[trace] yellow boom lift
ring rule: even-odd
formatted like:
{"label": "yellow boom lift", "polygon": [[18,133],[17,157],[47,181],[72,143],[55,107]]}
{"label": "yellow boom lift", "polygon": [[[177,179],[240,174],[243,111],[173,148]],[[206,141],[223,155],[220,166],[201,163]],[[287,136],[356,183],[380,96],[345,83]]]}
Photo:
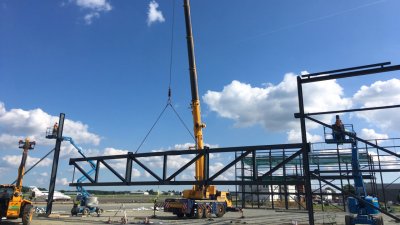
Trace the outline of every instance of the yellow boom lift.
{"label": "yellow boom lift", "polygon": [[[173,213],[180,217],[186,216],[192,218],[211,217],[212,213],[218,217],[222,217],[228,209],[232,207],[232,202],[228,192],[217,191],[216,186],[210,186],[194,185],[192,189],[182,191],[183,198],[179,199],[166,199],[164,206],[164,211]],[[205,125],[201,120],[201,116],[200,103],[198,91],[197,74],[195,62],[194,46],[191,23],[189,0],[185,0],[184,5],[186,28],[189,63],[191,90],[192,99],[191,104],[194,126],[194,132],[196,144],[196,148],[200,151],[204,150],[203,131],[202,131]],[[203,181],[205,177],[204,174],[204,155],[195,162],[195,179],[198,181]]]}
{"label": "yellow boom lift", "polygon": [[19,148],[23,148],[23,153],[20,165],[18,171],[18,177],[15,185],[11,184],[6,184],[0,185],[0,224],[2,216],[8,219],[15,219],[22,218],[23,225],[30,225],[34,211],[31,201],[23,199],[22,192],[22,182],[24,174],[25,166],[28,154],[28,151],[34,149],[35,143],[34,141],[30,141],[26,137],[25,141],[19,140]]}

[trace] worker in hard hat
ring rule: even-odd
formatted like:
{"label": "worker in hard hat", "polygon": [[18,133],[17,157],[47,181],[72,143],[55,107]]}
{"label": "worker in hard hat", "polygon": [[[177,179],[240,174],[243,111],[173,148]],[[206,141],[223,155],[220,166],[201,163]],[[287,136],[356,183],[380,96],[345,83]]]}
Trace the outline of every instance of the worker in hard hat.
{"label": "worker in hard hat", "polygon": [[344,130],[345,132],[344,126],[339,116],[340,115],[336,115],[336,120],[334,125],[333,123],[333,129],[334,137],[335,139],[343,141],[345,139],[345,135]]}
{"label": "worker in hard hat", "polygon": [[58,123],[56,122],[53,127],[52,134],[56,136],[58,132]]}

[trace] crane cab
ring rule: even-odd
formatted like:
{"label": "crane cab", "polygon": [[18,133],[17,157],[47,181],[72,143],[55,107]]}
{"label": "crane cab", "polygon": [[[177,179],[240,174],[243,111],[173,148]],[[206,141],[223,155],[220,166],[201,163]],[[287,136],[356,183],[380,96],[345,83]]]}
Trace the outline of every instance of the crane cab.
{"label": "crane cab", "polygon": [[334,124],[332,125],[333,129],[332,129],[328,127],[324,127],[324,134],[325,142],[329,144],[335,144],[352,143],[354,142],[354,138],[351,137],[342,132],[343,131],[354,134],[355,136],[356,132],[355,134],[353,127],[353,124],[344,124],[341,128],[337,128]]}

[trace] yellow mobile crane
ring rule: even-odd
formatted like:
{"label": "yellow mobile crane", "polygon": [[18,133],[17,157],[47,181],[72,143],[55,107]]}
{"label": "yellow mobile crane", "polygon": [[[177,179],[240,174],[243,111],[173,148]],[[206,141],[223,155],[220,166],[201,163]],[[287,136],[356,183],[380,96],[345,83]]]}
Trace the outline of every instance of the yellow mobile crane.
{"label": "yellow mobile crane", "polygon": [[[187,216],[193,218],[211,217],[212,213],[218,217],[222,217],[228,209],[232,207],[232,202],[228,192],[217,191],[215,186],[194,185],[192,189],[182,191],[183,198],[179,199],[165,199],[164,211],[171,212],[179,217]],[[196,148],[200,151],[204,149],[204,146],[202,129],[205,128],[205,124],[201,120],[201,116],[200,103],[198,91],[197,75],[195,61],[194,46],[191,23],[189,0],[184,0],[184,5],[186,29],[190,76],[191,90],[192,99],[191,104],[194,126],[194,132],[196,144]],[[204,174],[204,155],[195,162],[195,179],[198,181],[203,181],[205,177]]]}
{"label": "yellow mobile crane", "polygon": [[8,219],[15,219],[22,218],[23,225],[30,225],[34,211],[31,201],[22,198],[22,182],[24,174],[25,166],[28,154],[28,151],[34,149],[35,143],[34,141],[30,141],[26,137],[25,141],[19,140],[19,148],[23,148],[23,153],[20,165],[18,171],[18,177],[15,185],[11,184],[6,184],[0,185],[0,223],[2,217],[6,217]]}

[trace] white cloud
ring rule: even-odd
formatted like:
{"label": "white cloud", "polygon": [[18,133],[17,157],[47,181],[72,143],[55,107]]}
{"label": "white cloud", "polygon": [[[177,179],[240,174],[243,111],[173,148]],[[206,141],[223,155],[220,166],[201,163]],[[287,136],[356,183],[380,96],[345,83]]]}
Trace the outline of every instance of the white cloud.
{"label": "white cloud", "polygon": [[[222,117],[234,120],[236,126],[241,127],[251,126],[259,124],[268,130],[278,132],[287,131],[293,129],[299,129],[299,120],[294,118],[294,113],[298,112],[297,84],[295,74],[290,73],[285,75],[283,81],[276,85],[270,84],[260,87],[253,87],[249,84],[234,80],[221,91],[208,91],[203,97],[204,102],[209,106],[210,110],[215,112]],[[336,109],[348,109],[351,105],[351,100],[343,97],[343,88],[334,80],[321,82],[304,85],[303,89],[305,102],[305,111],[309,112],[324,111]],[[331,121],[333,115],[326,115],[319,118],[323,121],[327,122]],[[316,123],[308,123],[306,128],[310,129],[318,127]]]}
{"label": "white cloud", "polygon": [[100,17],[100,13],[107,12],[112,10],[112,7],[110,3],[106,0],[74,0],[75,4],[82,9],[87,11],[86,15],[84,16],[84,20],[87,25],[88,25],[92,24],[93,20],[98,18]]}
{"label": "white cloud", "polygon": [[[53,116],[48,114],[41,109],[26,110],[20,109],[13,109],[7,110],[2,102],[0,102],[0,149],[5,149],[16,146],[19,140],[28,137],[32,140],[36,141],[37,144],[44,145],[54,145],[54,140],[45,139],[45,132],[48,126],[50,127],[59,120],[58,116]],[[77,143],[98,145],[100,142],[100,137],[97,135],[88,131],[89,126],[79,121],[73,121],[65,118],[64,125],[64,130],[63,135],[72,137]]]}
{"label": "white cloud", "polygon": [[106,0],[76,0],[76,5],[80,7],[89,9],[97,11],[110,11],[112,8],[111,4]]}
{"label": "white cloud", "polygon": [[[6,155],[2,157],[1,156],[0,167],[12,166],[10,167],[18,167],[20,164],[22,155]],[[26,165],[26,167],[29,167],[36,163],[36,162],[40,160],[40,158],[38,158],[32,157],[28,155]],[[52,165],[52,160],[48,158],[46,158],[37,165],[37,167],[47,167],[51,165]]]}
{"label": "white cloud", "polygon": [[0,149],[8,150],[13,149],[15,149],[17,146],[18,141],[23,139],[25,137],[19,136],[15,136],[8,134],[0,134]]}
{"label": "white cloud", "polygon": [[[234,167],[230,167],[230,168],[219,176],[216,180],[233,180],[234,178],[235,171]],[[209,166],[210,174],[214,174],[219,171],[227,165],[222,164],[221,162],[217,162]]]}
{"label": "white cloud", "polygon": [[92,23],[95,18],[99,18],[100,16],[101,15],[97,12],[93,12],[86,14],[84,17],[85,23],[89,25],[92,24]]}
{"label": "white cloud", "polygon": [[[301,131],[302,130],[293,130],[293,129],[288,132],[287,131],[287,136],[288,142],[293,143],[298,143],[302,142]],[[318,135],[313,135],[307,132],[307,141],[310,142],[317,142],[322,141],[322,137]]]}
{"label": "white cloud", "polygon": [[[356,106],[364,108],[367,107],[372,107],[392,105],[396,105],[400,104],[400,79],[392,79],[385,81],[379,81],[375,82],[369,86],[362,86],[353,97],[353,101]],[[369,123],[374,125],[384,130],[400,131],[398,124],[400,124],[400,116],[393,116],[400,113],[400,108],[395,108],[393,109],[377,110],[360,112],[354,113],[359,117],[365,119]]]}
{"label": "white cloud", "polygon": [[[118,169],[122,169],[126,168],[126,159],[115,159],[113,160],[107,160],[107,163],[111,165],[113,168]],[[123,150],[112,148],[105,148],[103,155],[124,155],[128,153],[128,151],[127,150]]]}
{"label": "white cloud", "polygon": [[[111,160],[107,160],[107,163],[115,169],[118,170],[125,170],[126,166],[126,159],[115,159]],[[128,151],[127,150],[123,150],[112,148],[106,148],[104,151],[103,155],[124,155],[128,153]],[[139,177],[141,176],[141,172],[138,169],[134,168],[132,170],[132,177]],[[103,166],[102,168],[104,168]]]}
{"label": "white cloud", "polygon": [[156,22],[160,22],[161,23],[165,21],[165,19],[162,13],[162,11],[158,10],[159,4],[155,1],[154,0],[149,3],[149,6],[147,14],[148,15],[147,20],[147,25],[150,26],[154,23]]}
{"label": "white cloud", "polygon": [[68,186],[69,184],[68,179],[66,178],[62,178],[58,179],[57,177],[56,181],[56,185],[57,184],[64,186]]}
{"label": "white cloud", "polygon": [[370,129],[364,128],[361,131],[360,138],[367,139],[365,140],[382,139],[387,139],[390,137],[386,134],[382,134],[376,133],[374,129]]}
{"label": "white cloud", "polygon": [[48,173],[46,172],[44,172],[39,174],[41,175],[39,176],[46,177],[48,176]]}

